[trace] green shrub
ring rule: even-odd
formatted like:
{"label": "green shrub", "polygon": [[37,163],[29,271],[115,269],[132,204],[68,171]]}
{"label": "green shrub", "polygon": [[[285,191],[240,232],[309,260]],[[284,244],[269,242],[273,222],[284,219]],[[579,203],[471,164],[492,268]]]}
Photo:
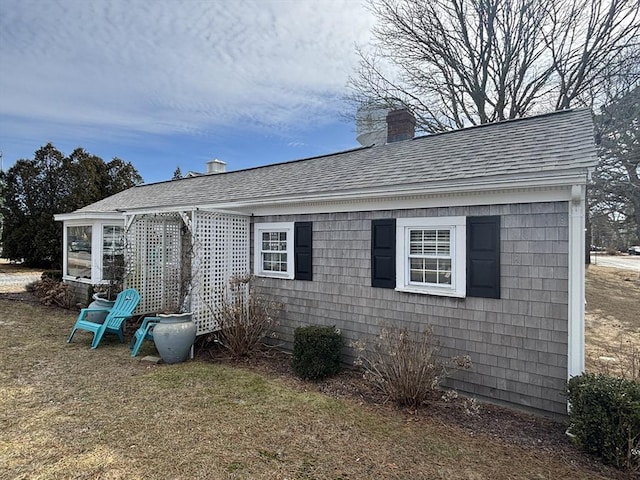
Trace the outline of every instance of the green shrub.
{"label": "green shrub", "polygon": [[41,280],[46,278],[51,279],[57,281],[62,281],[62,279],[63,275],[62,270],[44,270],[41,276]]}
{"label": "green shrub", "polygon": [[320,380],[338,373],[341,367],[340,358],[341,358],[342,338],[341,334],[334,327],[311,326],[297,328],[294,333],[294,343],[292,365],[294,372],[303,379]]}
{"label": "green shrub", "polygon": [[412,332],[404,328],[384,326],[371,349],[367,349],[366,342],[360,341],[351,344],[359,352],[355,364],[364,369],[364,378],[399,406],[418,407],[439,395],[439,384],[451,373],[451,369],[455,370],[472,368],[470,356],[453,357],[448,363],[439,360],[439,345],[429,327],[420,332]]}
{"label": "green shrub", "polygon": [[601,374],[587,374],[571,378],[567,386],[568,399],[571,405],[570,419],[571,423],[570,431],[579,445],[589,452],[599,455],[608,463],[635,471],[640,470],[640,383],[624,379]]}

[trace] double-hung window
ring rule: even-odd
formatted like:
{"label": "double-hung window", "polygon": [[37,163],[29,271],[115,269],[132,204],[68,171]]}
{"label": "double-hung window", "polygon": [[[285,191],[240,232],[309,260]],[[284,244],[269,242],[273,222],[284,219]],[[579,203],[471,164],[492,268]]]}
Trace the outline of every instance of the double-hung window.
{"label": "double-hung window", "polygon": [[398,250],[396,261],[397,280],[396,289],[403,291],[461,297],[465,297],[465,266],[466,262],[465,243],[466,217],[435,217],[425,218],[397,219],[396,227],[396,243]]}
{"label": "double-hung window", "polygon": [[291,222],[282,222],[280,223],[271,223],[255,224],[254,239],[254,270],[256,275],[261,276],[294,279],[294,254],[293,250],[294,230],[294,224]]}
{"label": "double-hung window", "polygon": [[408,256],[409,268],[409,283],[419,285],[451,285],[452,281],[451,236],[451,231],[448,227],[443,229],[423,227],[409,228],[408,234],[409,248]]}

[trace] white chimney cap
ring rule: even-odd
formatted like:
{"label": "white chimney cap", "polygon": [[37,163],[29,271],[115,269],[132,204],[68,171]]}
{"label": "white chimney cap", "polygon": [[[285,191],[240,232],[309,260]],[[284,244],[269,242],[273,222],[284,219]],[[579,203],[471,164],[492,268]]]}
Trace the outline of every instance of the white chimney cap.
{"label": "white chimney cap", "polygon": [[215,174],[222,173],[226,172],[226,162],[222,161],[218,159],[214,159],[207,162],[207,169],[206,174]]}

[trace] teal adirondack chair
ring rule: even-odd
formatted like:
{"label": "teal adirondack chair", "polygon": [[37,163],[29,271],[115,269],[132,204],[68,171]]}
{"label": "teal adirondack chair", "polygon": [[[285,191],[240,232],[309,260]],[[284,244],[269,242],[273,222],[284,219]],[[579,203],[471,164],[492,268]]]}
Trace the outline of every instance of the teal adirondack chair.
{"label": "teal adirondack chair", "polygon": [[154,326],[160,322],[160,317],[145,317],[140,327],[138,328],[133,337],[129,348],[132,349],[131,357],[135,357],[137,355],[140,348],[144,340],[153,340],[153,330]]}
{"label": "teal adirondack chair", "polygon": [[[115,303],[111,309],[102,309],[86,308],[81,310],[79,315],[68,339],[66,343],[70,343],[77,329],[93,332],[94,336],[91,348],[94,349],[98,346],[104,334],[107,333],[117,334],[121,343],[124,341],[122,328],[125,320],[131,317],[140,300],[140,294],[134,289],[126,289],[117,296]],[[87,313],[106,310],[108,313],[103,324],[92,322],[87,319]]]}

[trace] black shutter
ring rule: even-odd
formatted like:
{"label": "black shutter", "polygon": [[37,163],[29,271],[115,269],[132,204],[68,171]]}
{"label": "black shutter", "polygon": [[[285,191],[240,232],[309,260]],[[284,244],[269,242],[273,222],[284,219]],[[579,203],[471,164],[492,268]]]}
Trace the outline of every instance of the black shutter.
{"label": "black shutter", "polygon": [[294,227],[294,279],[312,281],[312,222],[295,222]]}
{"label": "black shutter", "polygon": [[500,298],[500,216],[483,216],[481,217],[467,217],[467,290],[466,295],[469,297]]}
{"label": "black shutter", "polygon": [[372,286],[383,288],[396,288],[396,223],[395,219],[380,219],[378,220],[372,220],[371,237],[371,256]]}

